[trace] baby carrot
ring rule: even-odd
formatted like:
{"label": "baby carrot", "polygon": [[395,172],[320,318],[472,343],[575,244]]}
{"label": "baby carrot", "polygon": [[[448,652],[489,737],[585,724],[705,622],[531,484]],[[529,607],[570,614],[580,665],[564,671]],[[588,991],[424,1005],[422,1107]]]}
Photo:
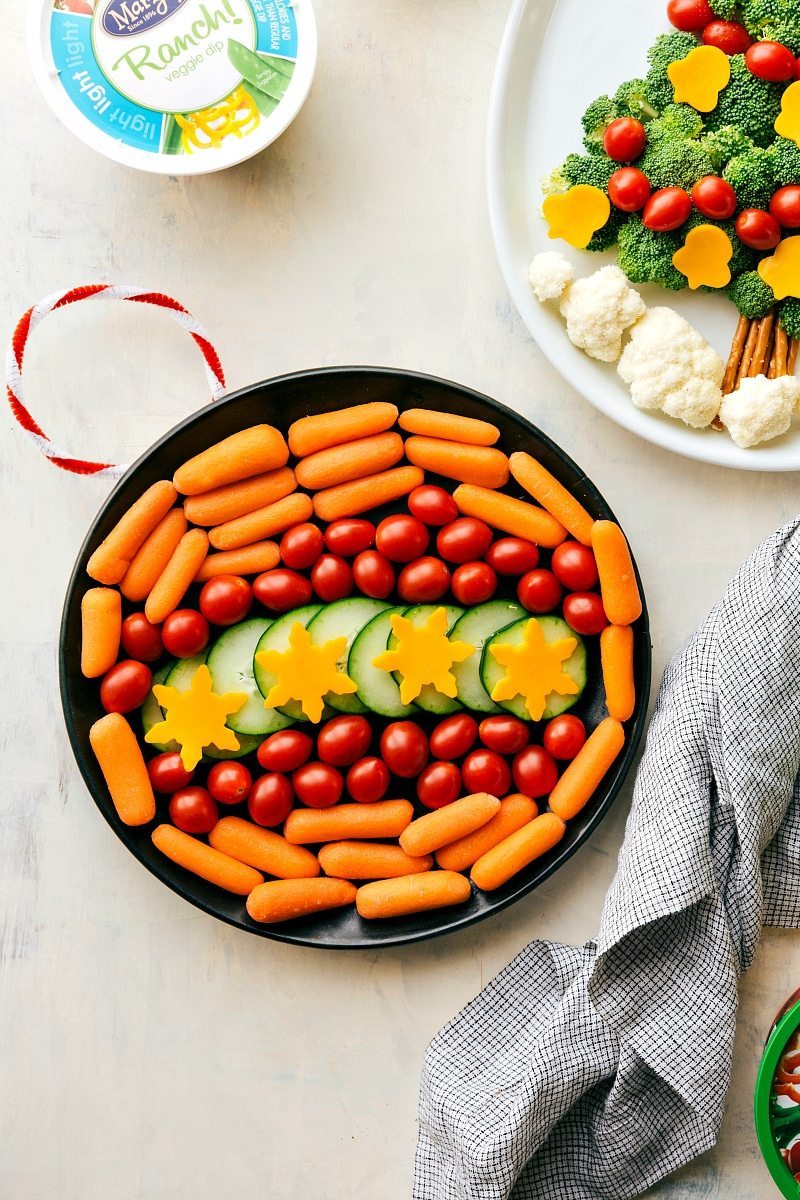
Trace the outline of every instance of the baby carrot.
{"label": "baby carrot", "polygon": [[316,857],[303,847],[291,845],[280,835],[272,830],[263,828],[239,817],[229,816],[221,818],[208,836],[211,846],[237,860],[259,869],[270,875],[285,879],[310,878],[319,875],[320,867]]}
{"label": "baby carrot", "polygon": [[353,880],[371,880],[397,877],[429,871],[433,865],[433,858],[429,855],[414,858],[406,854],[399,846],[386,844],[354,841],[340,841],[323,845],[318,854],[320,864],[326,875]]}
{"label": "baby carrot", "polygon": [[146,824],[154,818],[156,810],[154,795],[143,756],[135,734],[124,716],[118,713],[109,713],[94,723],[89,730],[90,743],[95,754],[119,818],[124,824],[134,826]]}
{"label": "baby carrot", "polygon": [[512,475],[541,505],[581,543],[591,546],[592,517],[566,488],[548,471],[529,454],[517,451],[510,456],[509,463]]}
{"label": "baby carrot", "polygon": [[288,439],[291,452],[298,458],[307,456],[324,449],[383,432],[393,427],[399,411],[395,405],[383,402],[371,402],[339,410],[300,418],[291,425],[288,432]]}
{"label": "baby carrot", "polygon": [[620,721],[626,721],[632,716],[635,705],[635,689],[633,669],[634,636],[630,626],[609,625],[601,632],[600,639],[601,664],[606,696],[606,707],[610,716]]}
{"label": "baby carrot", "polygon": [[356,904],[359,915],[366,919],[377,919],[388,918],[436,909],[466,902],[471,896],[470,882],[463,874],[447,871],[437,871],[432,873],[407,876],[368,883],[360,887],[356,895]]}
{"label": "baby carrot", "polygon": [[174,504],[177,494],[175,489],[169,481],[159,481],[151,486],[127,511],[91,556],[87,565],[87,573],[94,579],[104,584],[115,584],[121,581],[138,549]]}
{"label": "baby carrot", "polygon": [[178,508],[170,510],[148,537],[137,552],[120,584],[120,590],[127,599],[133,602],[139,602],[147,597],[170,559],[182,537],[187,530],[187,521],[183,511]]}
{"label": "baby carrot", "polygon": [[305,522],[312,513],[312,501],[305,493],[293,493],[273,503],[211,529],[208,540],[218,550],[235,550],[283,531],[295,524]]}
{"label": "baby carrot", "polygon": [[446,870],[464,871],[486,852],[537,816],[538,810],[536,802],[523,794],[512,794],[501,800],[499,812],[479,829],[439,849],[436,854],[436,860],[439,867]]}
{"label": "baby carrot", "polygon": [[409,855],[418,856],[435,851],[448,844],[472,833],[490,821],[500,811],[500,799],[486,793],[477,793],[459,799],[444,807],[416,819],[401,833],[399,839],[402,849]]}
{"label": "baby carrot", "polygon": [[208,555],[201,565],[195,577],[195,582],[203,582],[222,574],[249,575],[272,569],[281,560],[277,543],[267,540],[252,543],[237,550],[225,551]]}
{"label": "baby carrot", "polygon": [[196,525],[211,527],[238,518],[283,498],[295,490],[296,486],[295,474],[291,468],[284,466],[254,477],[225,485],[197,495],[187,497],[184,504],[184,510],[188,519]]}
{"label": "baby carrot", "polygon": [[619,526],[614,521],[598,520],[592,527],[591,542],[596,557],[603,606],[611,624],[630,625],[641,615],[642,605],[633,565],[627,542]]}
{"label": "baby carrot", "polygon": [[453,496],[460,511],[465,515],[479,518],[507,533],[526,539],[546,548],[554,548],[566,538],[566,530],[554,517],[543,509],[493,490],[466,484],[462,484],[454,490]]}
{"label": "baby carrot", "polygon": [[266,424],[259,424],[240,431],[211,446],[179,467],[173,478],[174,487],[184,495],[192,496],[284,466],[288,460],[289,454],[285,439],[277,429]]}
{"label": "baby carrot", "polygon": [[481,446],[492,446],[500,438],[500,430],[488,422],[455,414],[426,409],[417,408],[407,410],[401,413],[398,422],[401,428],[409,433],[444,440]]}
{"label": "baby carrot", "polygon": [[82,629],[81,652],[81,672],[88,678],[96,678],[105,674],[116,662],[119,651],[122,619],[121,612],[121,598],[119,592],[110,588],[91,588],[84,595],[81,602],[81,621]]}
{"label": "baby carrot", "polygon": [[317,492],[313,500],[315,514],[322,520],[331,521],[343,516],[354,515],[385,504],[406,495],[423,482],[424,472],[416,466],[401,466],[348,483],[343,483]]}
{"label": "baby carrot", "polygon": [[398,433],[386,432],[369,437],[362,438],[340,446],[331,447],[304,458],[296,466],[296,476],[300,486],[312,490],[319,490],[359,479],[394,466],[403,456],[403,441]]}
{"label": "baby carrot", "polygon": [[298,808],[289,813],[284,826],[284,835],[287,841],[293,844],[315,844],[355,838],[372,839],[397,837],[411,822],[413,815],[413,807],[409,801],[401,799],[363,803],[339,804],[329,809]]}
{"label": "baby carrot", "polygon": [[161,824],[151,833],[153,843],[165,856],[178,865],[227,891],[240,895],[248,895],[254,888],[263,883],[263,877],[260,872],[227,855],[171,825]]}
{"label": "baby carrot", "polygon": [[413,435],[405,441],[405,453],[410,462],[428,471],[466,483],[492,489],[504,487],[509,477],[508,457],[502,452],[485,446],[469,445],[436,438]]}
{"label": "baby carrot", "polygon": [[471,879],[482,891],[492,891],[501,886],[530,863],[550,850],[560,841],[566,830],[565,822],[551,812],[545,812],[510,835],[479,858],[474,864],[471,871]]}
{"label": "baby carrot", "polygon": [[195,577],[208,552],[208,538],[205,531],[194,528],[184,534],[147,598],[145,605],[145,615],[152,624],[160,624],[172,612],[177,608]]}
{"label": "baby carrot", "polygon": [[549,808],[565,822],[577,815],[589,800],[623,747],[625,738],[623,727],[618,720],[608,717],[597,726],[576,756],[568,765],[549,796]]}
{"label": "baby carrot", "polygon": [[306,879],[278,880],[259,884],[249,895],[246,904],[248,913],[253,920],[262,923],[277,923],[350,904],[356,897],[356,887],[345,880],[325,878]]}

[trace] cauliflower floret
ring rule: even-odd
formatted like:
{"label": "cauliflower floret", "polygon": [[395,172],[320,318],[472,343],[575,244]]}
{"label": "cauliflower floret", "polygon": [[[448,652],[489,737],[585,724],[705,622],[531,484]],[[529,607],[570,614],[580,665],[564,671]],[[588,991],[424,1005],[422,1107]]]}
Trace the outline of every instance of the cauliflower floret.
{"label": "cauliflower floret", "polygon": [[792,416],[800,398],[800,380],[795,377],[786,376],[770,379],[763,375],[743,379],[737,390],[723,398],[719,414],[732,439],[738,447],[747,448],[785,433],[789,428]]}
{"label": "cauliflower floret", "polygon": [[721,387],[724,371],[724,362],[699,333],[678,313],[667,307],[654,307],[635,325],[618,365],[619,374],[630,386],[632,401],[639,409],[657,409],[696,428],[706,427],[718,413],[722,399]]}
{"label": "cauliflower floret", "polygon": [[575,277],[572,265],[565,256],[557,251],[548,251],[537,254],[529,266],[529,282],[539,302],[559,299]]}
{"label": "cauliflower floret", "polygon": [[560,310],[566,321],[567,333],[571,341],[591,357],[604,362],[614,362],[620,357],[623,335],[647,310],[641,296],[630,286],[626,276],[617,266],[609,265],[573,283],[561,298]]}

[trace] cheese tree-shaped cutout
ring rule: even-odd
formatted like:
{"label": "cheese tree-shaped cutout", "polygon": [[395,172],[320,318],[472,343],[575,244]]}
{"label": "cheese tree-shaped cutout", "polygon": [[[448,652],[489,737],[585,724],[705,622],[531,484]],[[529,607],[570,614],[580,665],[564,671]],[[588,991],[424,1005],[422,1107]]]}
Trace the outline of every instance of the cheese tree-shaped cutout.
{"label": "cheese tree-shaped cutout", "polygon": [[542,211],[548,226],[548,234],[551,239],[561,238],[577,249],[584,249],[589,243],[593,235],[607,223],[611,211],[609,199],[601,189],[592,185],[578,184],[562,194],[547,196],[543,203]]}
{"label": "cheese tree-shaped cutout", "polygon": [[313,644],[307,629],[298,621],[292,626],[287,651],[268,650],[256,652],[255,659],[257,663],[276,676],[277,681],[265,698],[265,706],[271,708],[284,705],[293,700],[299,702],[306,717],[317,724],[323,715],[325,695],[344,695],[356,693],[357,685],[347,674],[339,669],[338,662],[347,645],[347,637],[333,638],[320,645]]}
{"label": "cheese tree-shaped cutout", "polygon": [[761,260],[758,265],[758,273],[765,283],[770,287],[776,298],[780,300],[789,297],[800,298],[800,236],[791,236],[781,241],[775,250],[774,254]]}
{"label": "cheese tree-shaped cutout", "polygon": [[235,733],[226,726],[227,718],[238,711],[246,702],[247,696],[243,693],[215,694],[212,687],[212,677],[204,663],[198,667],[187,690],[181,691],[173,687],[161,684],[153,685],[153,694],[165,713],[164,719],[153,726],[145,736],[146,742],[158,744],[174,741],[179,745],[182,762],[186,770],[193,770],[201,759],[204,748],[214,745],[218,750],[239,750],[240,745]]}
{"label": "cheese tree-shaped cutout", "polygon": [[700,225],[687,233],[684,244],[673,256],[673,265],[686,277],[689,287],[694,290],[700,286],[719,288],[725,287],[731,280],[729,265],[733,252],[731,241],[725,231],[716,226],[708,225]]}
{"label": "cheese tree-shaped cutout", "polygon": [[451,669],[454,664],[463,661],[475,652],[475,648],[466,642],[452,641],[447,636],[447,610],[441,606],[434,610],[422,624],[416,625],[401,614],[391,614],[391,626],[397,641],[394,647],[383,652],[373,660],[373,665],[379,669],[400,675],[400,697],[403,704],[411,703],[418,697],[426,685],[431,685],[446,697],[456,698],[457,684]]}
{"label": "cheese tree-shaped cutout", "polygon": [[730,82],[730,66],[728,56],[718,47],[704,45],[692,50],[685,58],[671,63],[667,69],[668,77],[673,86],[675,103],[688,103],[698,112],[709,113],[717,106],[720,93]]}

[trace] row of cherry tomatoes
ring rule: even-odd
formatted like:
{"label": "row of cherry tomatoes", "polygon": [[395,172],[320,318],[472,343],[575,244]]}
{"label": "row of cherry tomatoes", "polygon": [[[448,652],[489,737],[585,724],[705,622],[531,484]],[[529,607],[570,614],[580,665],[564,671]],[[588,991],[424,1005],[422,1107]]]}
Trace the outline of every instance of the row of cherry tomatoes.
{"label": "row of cherry tomatoes", "polygon": [[800,62],[788,47],[778,42],[770,40],[754,41],[745,26],[738,22],[720,19],[716,17],[708,0],[668,0],[667,15],[673,26],[680,30],[697,34],[705,44],[718,48],[728,55],[743,54],[748,68],[752,74],[764,80],[774,82],[785,82],[791,79],[800,79]]}

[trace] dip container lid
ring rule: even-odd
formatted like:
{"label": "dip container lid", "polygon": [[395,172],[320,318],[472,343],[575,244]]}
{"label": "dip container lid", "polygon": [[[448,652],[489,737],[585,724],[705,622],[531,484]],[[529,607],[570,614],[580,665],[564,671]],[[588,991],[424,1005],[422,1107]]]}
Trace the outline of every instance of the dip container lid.
{"label": "dip container lid", "polygon": [[[800,1200],[800,1187],[781,1151],[800,1137],[800,1071],[797,1079],[797,1102],[787,1095],[782,1097],[774,1090],[781,1080],[775,1076],[782,1068],[782,1060],[785,1053],[800,1054],[800,1041],[796,1037],[800,1028],[800,1000],[796,992],[776,1019],[768,1038],[757,1075],[754,1106],[756,1131],[761,1154],[774,1181],[781,1193],[790,1200]],[[793,1040],[799,1044],[790,1045]]]}

